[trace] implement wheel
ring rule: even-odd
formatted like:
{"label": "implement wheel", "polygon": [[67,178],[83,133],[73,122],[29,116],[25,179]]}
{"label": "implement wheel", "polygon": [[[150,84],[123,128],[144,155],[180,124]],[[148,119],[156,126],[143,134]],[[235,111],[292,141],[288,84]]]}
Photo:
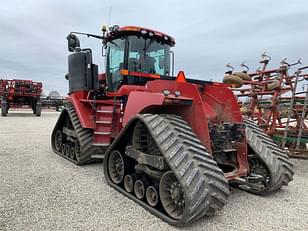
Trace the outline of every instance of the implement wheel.
{"label": "implement wheel", "polygon": [[41,115],[41,103],[39,102],[37,102],[35,111],[35,115],[38,117],[42,116]]}
{"label": "implement wheel", "polygon": [[232,86],[232,88],[238,88],[242,87],[243,83],[242,77],[241,79],[240,77],[233,75],[227,75],[223,78],[223,82],[227,84]]}
{"label": "implement wheel", "polygon": [[1,115],[3,116],[7,116],[7,104],[1,104]]}
{"label": "implement wheel", "polygon": [[251,78],[247,73],[241,72],[233,72],[232,75],[240,77],[242,80],[249,81],[251,80]]}
{"label": "implement wheel", "polygon": [[1,115],[3,116],[7,116],[8,110],[8,104],[6,100],[2,100],[1,105]]}
{"label": "implement wheel", "polygon": [[272,82],[267,85],[267,89],[269,90],[273,90],[279,87],[280,86],[280,82],[277,80],[273,80]]}

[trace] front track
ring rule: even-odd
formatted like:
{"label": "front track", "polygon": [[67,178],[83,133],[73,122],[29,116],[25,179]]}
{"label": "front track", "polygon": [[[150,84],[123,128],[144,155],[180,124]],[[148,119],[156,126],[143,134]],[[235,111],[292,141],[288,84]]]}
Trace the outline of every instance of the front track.
{"label": "front track", "polygon": [[[194,221],[223,207],[226,202],[229,191],[228,184],[221,169],[220,169],[189,126],[181,117],[173,115],[165,115],[146,114],[142,115],[138,115],[135,120],[131,122],[107,151],[104,160],[104,171],[107,182],[113,187],[154,214],[169,223],[175,225],[183,225]],[[131,158],[130,149],[141,148],[130,137],[140,133],[137,128],[141,122],[146,127],[147,131],[156,145],[155,149],[150,141],[152,147],[147,149],[149,153],[142,153],[143,149],[136,152],[141,155],[137,158]],[[160,157],[167,166],[161,165],[161,169],[144,164],[144,157],[152,157]],[[159,202],[156,204],[156,197],[147,198],[147,196],[142,197],[142,190],[153,192],[152,188],[156,188]],[[140,187],[140,183],[144,185],[144,188]],[[131,189],[134,184],[134,190]]]}

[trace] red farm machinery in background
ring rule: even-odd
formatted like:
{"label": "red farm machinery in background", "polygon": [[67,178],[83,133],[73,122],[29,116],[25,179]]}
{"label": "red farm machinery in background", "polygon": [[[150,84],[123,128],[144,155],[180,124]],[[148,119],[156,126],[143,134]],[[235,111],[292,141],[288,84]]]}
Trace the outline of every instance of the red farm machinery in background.
{"label": "red farm machinery in background", "polygon": [[225,76],[223,82],[231,86],[241,104],[242,112],[246,117],[251,119],[257,123],[268,135],[272,137],[279,146],[288,150],[290,156],[308,158],[307,146],[308,142],[308,122],[307,118],[308,96],[308,88],[306,83],[308,79],[308,73],[306,73],[308,66],[298,68],[294,74],[289,73],[290,67],[301,64],[300,60],[292,64],[287,63],[286,59],[282,60],[280,66],[275,69],[266,69],[271,59],[271,58],[263,53],[261,62],[262,68],[252,73],[248,73],[248,66],[242,65],[246,70],[242,72],[234,72],[232,66]]}
{"label": "red farm machinery in background", "polygon": [[[286,154],[251,120],[245,120],[242,116],[239,105],[231,89],[225,84],[186,78],[184,72],[179,72],[178,76],[173,76],[173,57],[170,50],[175,44],[175,40],[170,36],[154,30],[132,26],[124,27],[114,26],[107,30],[104,26],[102,35],[73,32],[68,35],[68,48],[71,53],[68,58],[68,75],[69,93],[66,99],[66,104],[56,124],[51,136],[52,149],[57,154],[78,165],[89,163],[103,159],[106,182],[118,191],[165,221],[174,225],[181,225],[193,222],[206,215],[213,214],[227,202],[230,185],[254,194],[265,195],[280,189],[283,185],[287,185],[293,178],[293,167]],[[92,50],[88,48],[82,49],[77,34],[102,40],[106,61],[105,74],[98,74],[98,66],[92,62]]]}
{"label": "red farm machinery in background", "polygon": [[42,82],[35,82],[31,80],[24,80],[14,79],[10,80],[4,79],[0,79],[0,86],[1,108],[1,115],[6,117],[10,108],[29,106],[33,110],[33,114],[37,116],[41,116],[41,103],[40,99],[42,92]]}

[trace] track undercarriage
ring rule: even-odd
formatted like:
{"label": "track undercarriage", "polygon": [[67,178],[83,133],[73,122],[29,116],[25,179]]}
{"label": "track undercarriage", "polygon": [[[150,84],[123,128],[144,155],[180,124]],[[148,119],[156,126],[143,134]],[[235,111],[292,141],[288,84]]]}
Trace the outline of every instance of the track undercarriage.
{"label": "track undercarriage", "polygon": [[[201,144],[199,140],[184,120],[180,117],[172,115],[161,115],[145,114],[137,116],[137,118],[126,131],[122,133],[107,152],[104,161],[104,168],[105,176],[109,184],[133,200],[164,220],[171,224],[178,225],[192,222],[207,214],[211,214],[222,207],[227,201],[227,197],[229,193],[228,184],[221,170],[211,156]],[[131,138],[126,134],[132,134]]]}
{"label": "track undercarriage", "polygon": [[92,145],[93,141],[93,131],[90,129],[82,128],[76,112],[72,105],[68,104],[61,114],[52,133],[51,144],[52,142],[52,148],[54,152],[74,163],[80,165],[98,161],[98,160],[92,157],[92,155],[105,152],[105,149],[99,148]]}
{"label": "track undercarriage", "polygon": [[78,165],[89,163],[95,161],[92,156],[99,153],[104,155],[104,174],[107,181],[114,188],[168,223],[175,225],[182,225],[193,222],[205,215],[212,215],[226,204],[229,193],[229,183],[243,190],[256,194],[264,195],[277,190],[293,179],[293,167],[288,158],[278,147],[253,121],[245,120],[246,138],[248,145],[248,159],[250,167],[250,172],[248,176],[235,178],[228,182],[223,171],[205,148],[189,126],[181,117],[174,115],[140,114],[125,127],[107,150],[93,146],[93,130],[82,128],[77,115],[72,105],[68,104],[66,108],[61,115],[52,134],[52,148],[58,154]]}

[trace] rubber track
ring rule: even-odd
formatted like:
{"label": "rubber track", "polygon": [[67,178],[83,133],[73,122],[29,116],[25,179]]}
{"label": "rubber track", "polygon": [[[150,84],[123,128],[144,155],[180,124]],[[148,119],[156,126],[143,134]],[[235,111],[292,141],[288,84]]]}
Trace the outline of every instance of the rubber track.
{"label": "rubber track", "polygon": [[95,159],[91,158],[91,154],[97,153],[99,148],[92,145],[93,141],[93,131],[90,129],[83,128],[80,123],[78,116],[74,108],[69,102],[66,106],[67,111],[73,127],[76,132],[77,138],[79,140],[81,151],[79,160],[73,160],[68,157],[64,155],[60,152],[56,152],[54,147],[53,149],[56,153],[64,157],[74,163],[78,165],[83,165],[95,161]]}
{"label": "rubber track", "polygon": [[294,171],[293,169],[293,165],[290,160],[286,153],[282,151],[262,129],[260,129],[258,125],[251,120],[245,119],[246,130],[246,134],[247,142],[254,152],[254,154],[258,157],[265,163],[269,170],[271,175],[271,180],[268,186],[262,192],[258,192],[250,191],[251,192],[264,195],[278,190],[283,186],[287,186],[289,182],[293,180]]}
{"label": "rubber track", "polygon": [[145,124],[169,166],[175,175],[184,190],[185,196],[185,209],[184,214],[180,220],[166,219],[166,215],[161,215],[161,212],[155,210],[155,214],[173,225],[181,225],[192,222],[208,214],[212,215],[214,211],[220,209],[226,204],[229,193],[229,187],[222,171],[215,162],[188,125],[182,118],[174,115],[162,115],[145,114],[136,116]]}

